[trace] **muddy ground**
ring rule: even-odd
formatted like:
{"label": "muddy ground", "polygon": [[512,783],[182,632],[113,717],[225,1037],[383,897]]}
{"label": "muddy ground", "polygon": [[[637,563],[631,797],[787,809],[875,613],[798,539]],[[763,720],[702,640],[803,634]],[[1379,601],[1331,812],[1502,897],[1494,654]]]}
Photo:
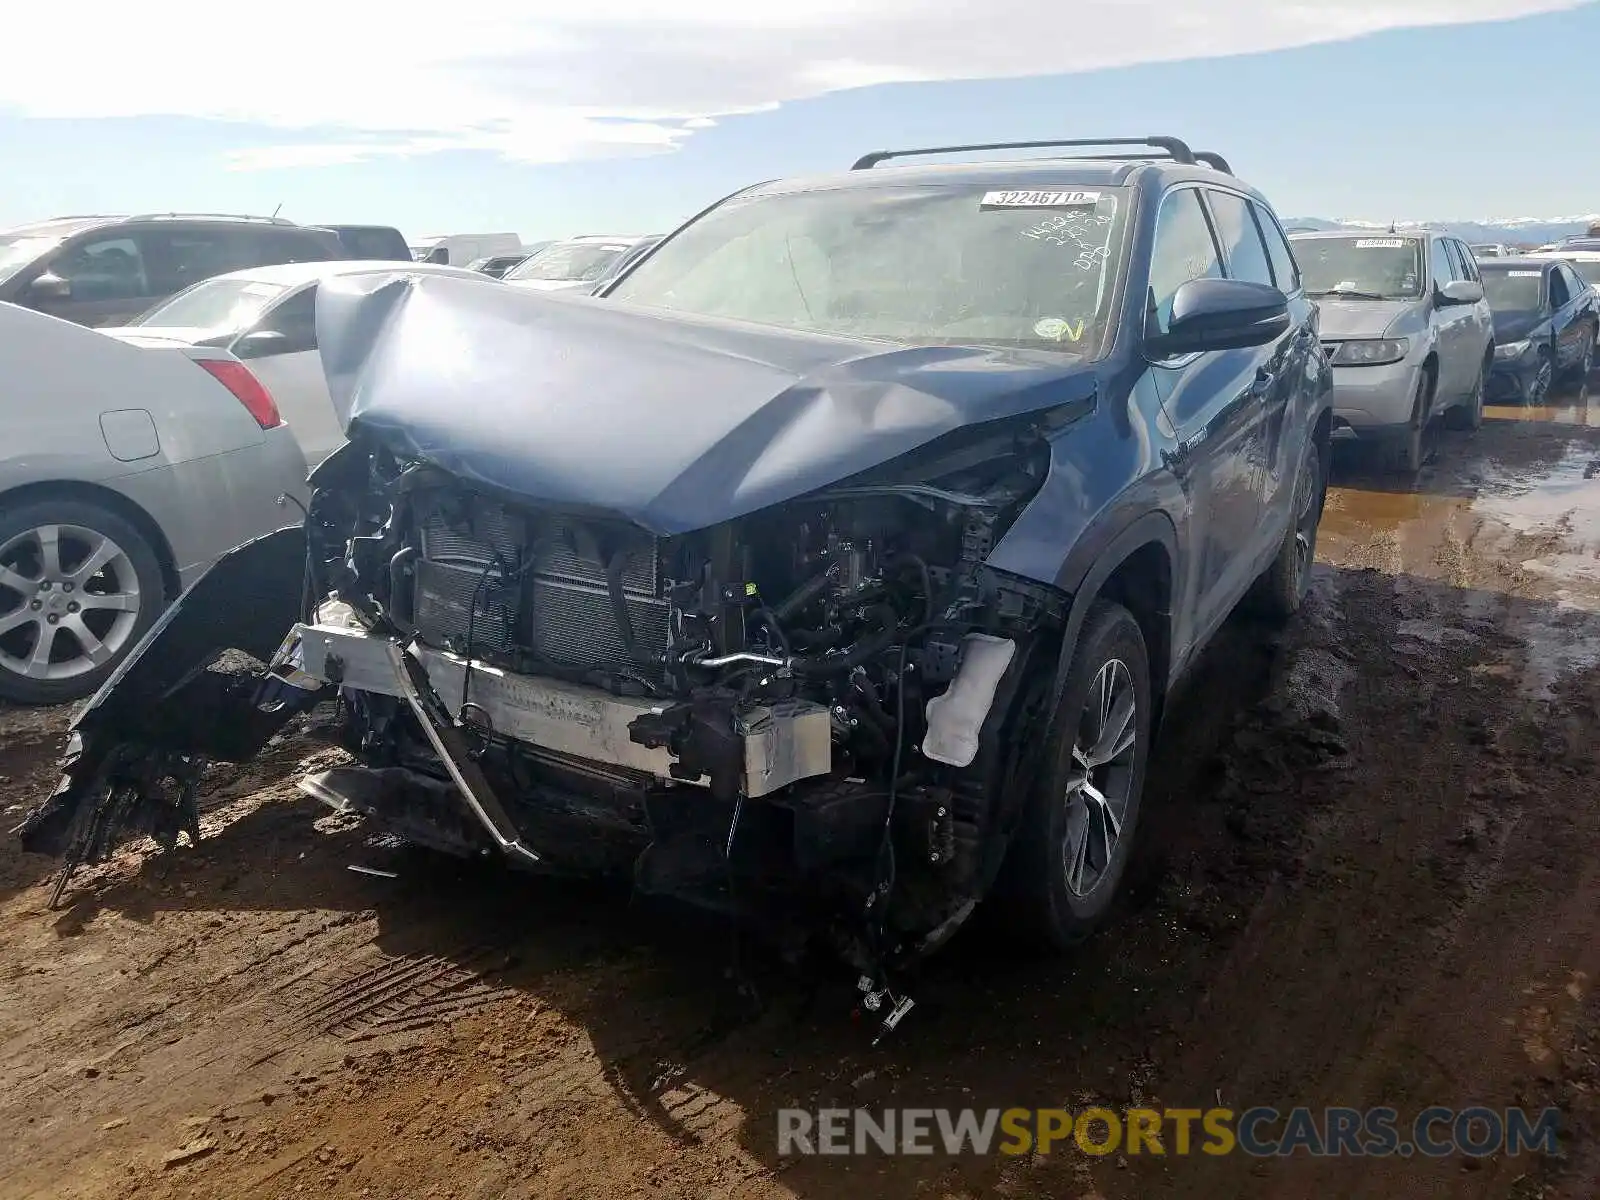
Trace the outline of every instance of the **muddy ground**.
{"label": "muddy ground", "polygon": [[[610,892],[508,878],[380,844],[297,794],[292,783],[306,746],[290,743],[213,790],[202,846],[160,859],[147,844],[80,878],[64,912],[46,911],[50,864],[0,844],[0,1195],[11,1197],[807,1197],[1593,1197],[1600,1193],[1600,776],[1600,404],[1580,395],[1547,410],[1496,409],[1475,439],[1452,434],[1413,491],[1342,461],[1323,524],[1319,572],[1307,611],[1281,636],[1235,619],[1174,708],[1150,783],[1135,869],[1116,923],[1069,961],[1017,960],[977,926],[930,966],[901,1032],[875,1051],[836,980],[818,987],[747,955],[762,1006],[743,1001],[727,976],[731,938],[721,925]],[[1122,1157],[790,1159],[777,1156],[774,1110],[786,1106],[1212,1106],[1233,1106],[1561,1106],[1566,1122],[1559,1156],[1337,1161]],[[64,712],[0,711],[0,804],[7,828],[50,786]],[[394,879],[352,873],[351,864],[398,872]]]}

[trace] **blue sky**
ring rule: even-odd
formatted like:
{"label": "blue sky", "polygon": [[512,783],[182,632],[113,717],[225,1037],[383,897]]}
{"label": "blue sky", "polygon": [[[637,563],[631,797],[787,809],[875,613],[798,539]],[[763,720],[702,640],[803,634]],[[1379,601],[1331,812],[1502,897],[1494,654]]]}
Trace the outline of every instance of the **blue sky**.
{"label": "blue sky", "polygon": [[[220,52],[192,86],[136,51],[104,61],[139,64],[146,91],[108,79],[100,94],[40,103],[40,91],[70,91],[96,64],[0,89],[1,226],[61,213],[181,210],[272,212],[306,222],[390,222],[413,234],[514,229],[527,240],[582,232],[663,230],[735,187],[771,176],[841,168],[864,149],[943,142],[1169,132],[1222,152],[1286,214],[1382,219],[1562,216],[1600,212],[1600,2],[1512,20],[1397,30],[1261,53],[1125,65],[1020,78],[948,80],[957,73],[1023,74],[1058,62],[1071,66],[1312,40],[1392,23],[1405,4],[1324,0],[1325,27],[1260,31],[1266,4],[1215,0],[1212,24],[1145,41],[1116,23],[1129,14],[1148,23],[1165,10],[1151,0],[1078,0],[1066,10],[1022,0],[995,0],[988,43],[948,11],[930,28],[909,0],[865,0],[871,22],[854,32],[857,10],[817,0],[794,44],[817,48],[799,67],[771,31],[740,23],[731,0],[702,0],[694,28],[632,37],[627,0],[602,3],[613,58],[484,3],[482,25],[434,27],[476,60],[466,66],[403,62],[386,69],[380,55],[360,55],[356,75],[302,62],[269,75],[276,48],[262,47],[236,64],[245,81],[229,80],[230,54]],[[1562,0],[1415,0],[1419,14],[1489,14],[1560,5]],[[857,37],[874,55],[867,63],[830,58],[828,38]],[[934,79],[830,90],[858,79]],[[972,33],[972,63],[950,47]],[[428,32],[409,20],[400,31],[412,42]],[[185,116],[111,115],[137,111],[193,113]]]}

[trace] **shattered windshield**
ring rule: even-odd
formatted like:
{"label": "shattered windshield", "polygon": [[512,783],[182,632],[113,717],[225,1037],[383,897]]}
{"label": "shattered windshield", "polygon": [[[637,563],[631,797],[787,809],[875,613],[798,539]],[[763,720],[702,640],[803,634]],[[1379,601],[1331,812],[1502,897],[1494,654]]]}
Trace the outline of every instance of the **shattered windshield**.
{"label": "shattered windshield", "polygon": [[1293,239],[1295,256],[1300,266],[1305,289],[1309,294],[1343,296],[1353,299],[1413,299],[1421,295],[1423,272],[1419,239],[1402,237],[1351,237]]}
{"label": "shattered windshield", "polygon": [[554,245],[528,259],[507,273],[504,278],[508,280],[574,281],[599,281],[607,271],[633,244],[625,242],[581,242]]}
{"label": "shattered windshield", "polygon": [[4,281],[37,260],[41,256],[54,249],[63,239],[57,236],[21,235],[0,235],[0,281]]}
{"label": "shattered windshield", "polygon": [[1494,313],[1532,313],[1541,309],[1543,269],[1534,268],[1496,268],[1480,263],[1480,273],[1487,301]]}
{"label": "shattered windshield", "polygon": [[818,332],[922,344],[984,344],[1060,350],[1094,358],[1109,339],[1115,278],[1123,241],[1126,189],[999,191],[970,187],[882,186],[772,194],[731,199],[659,246],[607,295],[631,303]]}

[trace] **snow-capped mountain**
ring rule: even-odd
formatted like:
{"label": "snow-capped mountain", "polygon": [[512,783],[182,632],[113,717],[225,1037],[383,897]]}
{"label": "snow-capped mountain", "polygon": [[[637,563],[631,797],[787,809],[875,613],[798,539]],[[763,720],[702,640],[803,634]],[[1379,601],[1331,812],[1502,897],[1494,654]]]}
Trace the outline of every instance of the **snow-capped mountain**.
{"label": "snow-capped mountain", "polygon": [[[1441,230],[1470,243],[1541,244],[1559,241],[1568,236],[1583,235],[1590,226],[1600,222],[1600,213],[1586,216],[1543,218],[1523,217],[1468,220],[1398,221],[1392,223],[1397,232],[1427,228]],[[1378,229],[1388,230],[1392,222],[1350,218],[1335,219],[1307,217],[1284,220],[1284,226],[1292,232],[1297,230]]]}

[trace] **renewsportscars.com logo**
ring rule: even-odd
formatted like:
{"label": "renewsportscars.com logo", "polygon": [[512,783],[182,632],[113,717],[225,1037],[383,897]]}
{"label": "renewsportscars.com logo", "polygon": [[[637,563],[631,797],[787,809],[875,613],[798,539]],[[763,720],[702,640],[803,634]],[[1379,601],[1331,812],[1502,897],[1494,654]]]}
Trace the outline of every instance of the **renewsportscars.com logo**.
{"label": "renewsportscars.com logo", "polygon": [[1549,1108],[1534,1115],[1521,1108],[1495,1109],[1483,1106],[1426,1108],[1407,1121],[1393,1108],[1296,1107],[1285,1112],[1270,1107],[1189,1109],[1104,1108],[1060,1109],[782,1109],[776,1114],[779,1155],[971,1155],[1076,1152],[1090,1155],[1221,1156],[1239,1153],[1259,1157],[1410,1157],[1487,1156],[1495,1154],[1558,1153],[1559,1109]]}

